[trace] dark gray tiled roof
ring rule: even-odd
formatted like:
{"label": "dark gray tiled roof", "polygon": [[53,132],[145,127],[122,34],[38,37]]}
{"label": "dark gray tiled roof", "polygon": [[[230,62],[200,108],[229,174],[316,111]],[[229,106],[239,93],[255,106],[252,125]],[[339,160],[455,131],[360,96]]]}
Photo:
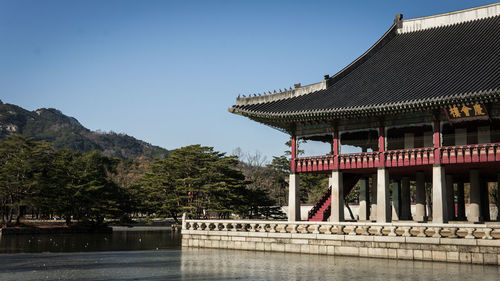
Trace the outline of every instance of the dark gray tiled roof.
{"label": "dark gray tiled roof", "polygon": [[326,112],[334,110],[347,110],[362,107],[366,108],[412,102],[421,102],[453,97],[465,97],[482,92],[498,91],[500,87],[500,16],[401,34],[392,33],[390,39],[371,51],[362,62],[347,70],[342,77],[331,83],[327,89],[296,97],[264,103],[232,106],[236,113],[248,115],[278,114],[282,115],[295,114],[302,112]]}

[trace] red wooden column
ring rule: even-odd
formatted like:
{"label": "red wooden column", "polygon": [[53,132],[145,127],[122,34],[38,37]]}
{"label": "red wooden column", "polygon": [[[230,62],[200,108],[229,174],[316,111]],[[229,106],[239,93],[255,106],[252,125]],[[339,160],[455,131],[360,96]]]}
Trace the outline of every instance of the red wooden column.
{"label": "red wooden column", "polygon": [[441,162],[441,158],[440,160],[441,153],[440,149],[441,145],[441,138],[440,125],[440,121],[437,121],[437,120],[433,122],[433,134],[434,154],[434,163],[432,164],[440,164]]}
{"label": "red wooden column", "polygon": [[295,173],[296,169],[296,150],[297,152],[296,145],[296,137],[297,136],[293,135],[291,137],[291,161],[290,166],[292,174],[293,173]]}
{"label": "red wooden column", "polygon": [[333,153],[334,155],[338,155],[339,153],[339,132],[337,131],[335,131],[333,135]]}
{"label": "red wooden column", "polygon": [[339,137],[339,133],[338,131],[334,131],[333,136],[333,140],[332,147],[333,145],[333,150],[334,160],[333,158],[334,164],[334,170],[340,169],[339,168],[339,156],[338,158],[340,147]]}
{"label": "red wooden column", "polygon": [[[381,126],[383,127],[379,127],[379,129],[378,150],[380,152],[384,152],[385,150],[385,127]],[[379,153],[379,161],[378,166],[380,167],[384,167],[385,165],[385,154],[383,153]]]}

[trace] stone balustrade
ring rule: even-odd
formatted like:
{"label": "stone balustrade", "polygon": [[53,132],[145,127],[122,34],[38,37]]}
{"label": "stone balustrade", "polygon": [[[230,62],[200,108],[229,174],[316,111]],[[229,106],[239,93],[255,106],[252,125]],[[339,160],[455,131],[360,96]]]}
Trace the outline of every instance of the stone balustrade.
{"label": "stone balustrade", "polygon": [[474,239],[493,240],[500,240],[500,224],[496,225],[476,224],[438,224],[416,223],[381,223],[345,222],[337,223],[300,221],[302,222],[270,221],[232,220],[185,220],[182,227],[183,233],[187,233],[191,231],[212,233],[217,232],[274,233],[287,234],[310,234],[333,235],[364,236],[373,236],[435,238]]}
{"label": "stone balustrade", "polygon": [[416,223],[373,223],[343,222],[339,223],[321,222],[254,221],[248,220],[191,220],[183,219],[182,236],[182,247],[193,247],[279,252],[383,258],[413,260],[468,263],[479,264],[500,265],[500,224],[438,224]]}

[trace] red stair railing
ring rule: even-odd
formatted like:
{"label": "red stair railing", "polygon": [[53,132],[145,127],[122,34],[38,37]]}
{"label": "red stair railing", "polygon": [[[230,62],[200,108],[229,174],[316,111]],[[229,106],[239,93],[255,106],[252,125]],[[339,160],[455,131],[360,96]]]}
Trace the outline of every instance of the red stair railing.
{"label": "red stair railing", "polygon": [[[324,204],[331,198],[331,190],[332,186],[331,185],[327,191],[313,207],[308,213],[308,221],[310,221],[314,218],[315,220],[321,218],[322,222],[328,219],[331,213],[331,206],[329,205],[324,208]],[[356,185],[359,180],[361,176],[356,174],[352,174],[344,177],[344,198],[348,196],[348,195]],[[323,212],[322,216],[317,216],[319,210]]]}
{"label": "red stair railing", "polygon": [[308,220],[310,220],[317,212],[329,198],[331,194],[331,185],[328,189],[322,196],[315,204],[312,209],[308,212]]}

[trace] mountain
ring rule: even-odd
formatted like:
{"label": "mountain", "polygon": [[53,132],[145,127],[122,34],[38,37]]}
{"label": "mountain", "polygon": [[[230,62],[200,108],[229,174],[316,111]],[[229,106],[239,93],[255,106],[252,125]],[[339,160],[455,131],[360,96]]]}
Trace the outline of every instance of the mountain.
{"label": "mountain", "polygon": [[67,148],[80,151],[100,150],[106,155],[116,157],[130,159],[142,156],[153,158],[164,158],[168,155],[169,151],[161,147],[155,146],[125,134],[120,134],[112,132],[107,133],[92,131],[80,124],[78,120],[72,117],[64,115],[61,111],[51,108],[43,108],[33,111],[29,111],[18,106],[10,104],[4,103],[0,100],[0,140],[11,134],[19,134],[37,140],[42,140],[50,142],[57,148]]}

